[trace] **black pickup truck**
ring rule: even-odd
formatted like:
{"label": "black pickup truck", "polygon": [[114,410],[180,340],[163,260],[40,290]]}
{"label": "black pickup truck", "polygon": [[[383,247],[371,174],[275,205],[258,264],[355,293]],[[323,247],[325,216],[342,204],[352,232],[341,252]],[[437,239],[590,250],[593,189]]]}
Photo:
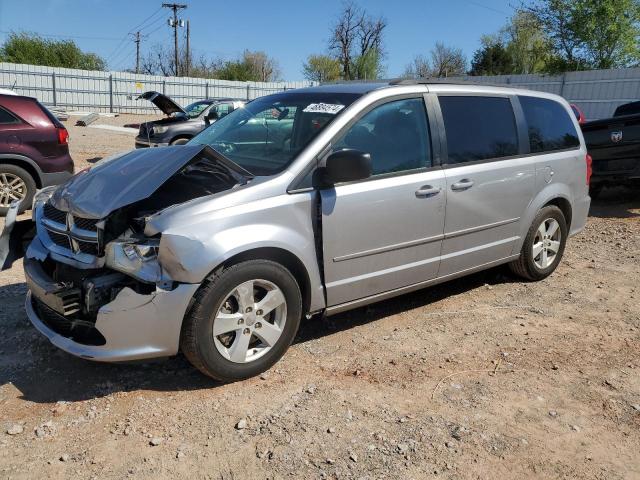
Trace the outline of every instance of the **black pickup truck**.
{"label": "black pickup truck", "polygon": [[597,197],[605,185],[617,185],[640,186],[640,101],[620,105],[615,111],[613,117],[587,122],[582,125],[582,129],[589,154],[591,155],[593,161],[590,194],[592,198]]}

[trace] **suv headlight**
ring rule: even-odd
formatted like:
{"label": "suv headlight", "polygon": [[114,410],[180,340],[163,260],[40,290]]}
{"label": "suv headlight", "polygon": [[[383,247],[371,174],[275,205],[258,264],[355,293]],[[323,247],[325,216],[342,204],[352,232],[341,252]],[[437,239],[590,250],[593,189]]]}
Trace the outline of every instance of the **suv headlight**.
{"label": "suv headlight", "polygon": [[168,131],[169,127],[170,126],[153,126],[152,128],[151,135],[162,134],[166,133]]}

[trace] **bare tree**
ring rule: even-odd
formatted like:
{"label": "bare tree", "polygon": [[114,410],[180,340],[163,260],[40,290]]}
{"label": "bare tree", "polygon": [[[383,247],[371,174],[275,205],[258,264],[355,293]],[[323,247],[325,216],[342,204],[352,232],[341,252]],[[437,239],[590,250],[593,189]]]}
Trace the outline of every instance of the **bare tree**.
{"label": "bare tree", "polygon": [[466,74],[467,61],[466,57],[460,48],[449,47],[438,41],[430,52],[431,58],[431,75],[435,77],[444,77],[462,75]]}
{"label": "bare tree", "polygon": [[431,67],[428,60],[425,56],[421,55],[416,55],[410,64],[406,68],[403,77],[408,78],[425,78],[431,76]]}
{"label": "bare tree", "polygon": [[[373,78],[381,71],[380,62],[384,54],[383,45],[383,34],[387,24],[383,17],[374,18],[352,0],[348,0],[343,5],[342,11],[333,27],[329,44],[329,49],[340,62],[343,79]],[[375,59],[374,65],[368,60]]]}
{"label": "bare tree", "polygon": [[254,52],[246,50],[243,55],[243,59],[250,67],[255,74],[257,80],[265,82],[276,81],[281,77],[281,71],[277,61],[273,58],[268,56],[265,52],[259,51]]}

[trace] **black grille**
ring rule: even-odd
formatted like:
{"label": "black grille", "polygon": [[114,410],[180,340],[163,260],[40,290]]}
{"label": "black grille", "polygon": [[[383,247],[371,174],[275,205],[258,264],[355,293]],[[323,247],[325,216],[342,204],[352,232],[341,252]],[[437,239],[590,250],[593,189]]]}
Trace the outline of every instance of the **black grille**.
{"label": "black grille", "polygon": [[47,203],[44,206],[44,216],[48,219],[62,224],[66,224],[66,213],[54,207],[51,204]]}
{"label": "black grille", "polygon": [[79,249],[80,252],[91,255],[98,256],[100,252],[99,247],[97,243],[82,241],[77,241]]}
{"label": "black grille", "polygon": [[95,323],[77,318],[68,318],[58,313],[36,298],[32,296],[32,304],[41,321],[58,334],[82,344],[96,346],[104,345],[107,341],[100,332],[95,328]]}
{"label": "black grille", "polygon": [[87,219],[75,216],[74,217],[74,223],[76,227],[86,230],[91,231],[97,231],[96,223],[100,220],[92,219]]}
{"label": "black grille", "polygon": [[52,231],[48,231],[47,233],[51,239],[55,244],[64,248],[71,249],[71,247],[69,239],[66,235],[60,234]]}

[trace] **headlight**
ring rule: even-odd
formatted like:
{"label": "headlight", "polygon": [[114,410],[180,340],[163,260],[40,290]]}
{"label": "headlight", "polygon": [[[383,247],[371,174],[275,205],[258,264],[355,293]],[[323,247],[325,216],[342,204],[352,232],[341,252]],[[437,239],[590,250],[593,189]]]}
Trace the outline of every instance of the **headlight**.
{"label": "headlight", "polygon": [[153,126],[152,128],[151,135],[160,134],[166,133],[168,131],[169,127],[167,126]]}
{"label": "headlight", "polygon": [[157,260],[159,244],[159,239],[146,239],[138,244],[129,239],[120,241],[116,240],[105,245],[105,265],[115,270],[129,275],[142,281],[152,283],[169,280],[163,276],[163,272]]}
{"label": "headlight", "polygon": [[36,208],[44,204],[50,199],[57,187],[58,186],[50,186],[36,191],[32,201],[32,220],[36,221],[35,220],[35,216]]}

